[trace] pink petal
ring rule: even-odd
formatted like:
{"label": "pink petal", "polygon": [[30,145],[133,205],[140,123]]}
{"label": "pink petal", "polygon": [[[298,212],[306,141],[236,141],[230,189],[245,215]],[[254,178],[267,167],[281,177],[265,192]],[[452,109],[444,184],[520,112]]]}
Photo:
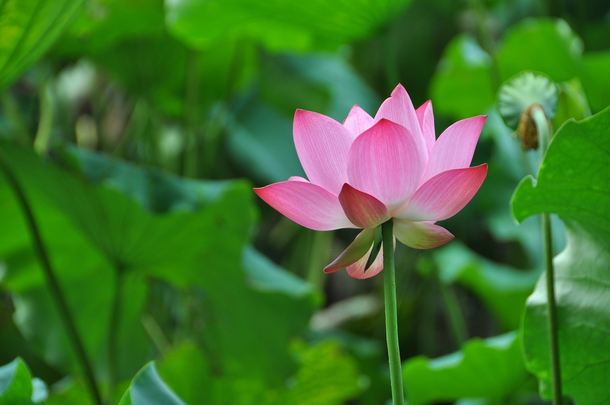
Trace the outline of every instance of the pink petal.
{"label": "pink petal", "polygon": [[355,104],[349,113],[343,124],[355,137],[371,127],[375,122],[373,118],[366,112],[363,109],[356,105]]}
{"label": "pink petal", "polygon": [[390,213],[401,206],[412,194],[416,189],[420,181],[423,170],[422,162],[425,151],[423,140],[412,135],[405,127],[384,119],[377,123],[358,137],[354,142],[349,152],[348,163],[348,172],[349,184],[361,191],[373,196],[385,204]]}
{"label": "pink petal", "polygon": [[349,130],[335,120],[318,113],[301,110],[297,110],[294,117],[293,131],[295,147],[302,166],[310,181],[324,188],[337,196],[343,184],[347,182],[347,156],[354,137]]}
{"label": "pink petal", "polygon": [[419,138],[423,137],[418,118],[410,98],[403,86],[399,84],[394,90],[391,95],[391,97],[385,100],[380,107],[375,117],[375,121],[386,119],[399,124],[406,128],[415,136]]}
{"label": "pink petal", "polygon": [[486,164],[470,168],[450,170],[439,174],[426,182],[419,188],[395,217],[411,221],[437,221],[449,218],[461,210],[473,197],[479,189],[487,174],[487,163]]}
{"label": "pink petal", "polygon": [[366,255],[359,260],[355,263],[351,265],[346,268],[348,275],[354,278],[359,279],[365,279],[370,278],[376,275],[383,270],[383,242],[379,251],[374,261],[368,269],[366,269],[366,265],[369,259],[372,250],[372,246],[369,250]]}
{"label": "pink petal", "polygon": [[432,103],[428,100],[421,106],[416,110],[416,114],[422,131],[426,146],[427,150],[429,156],[436,140]]}
{"label": "pink petal", "polygon": [[367,229],[376,227],[391,218],[384,204],[374,197],[358,190],[346,183],[343,187],[338,197],[340,203],[347,218],[356,226]]}
{"label": "pink petal", "polygon": [[435,143],[428,160],[426,171],[422,179],[422,184],[438,174],[447,170],[463,168],[470,166],[476,145],[482,128],[486,120],[486,116],[478,116],[459,121],[450,126],[439,136]]}
{"label": "pink petal", "polygon": [[445,229],[430,222],[414,222],[401,220],[394,218],[394,236],[402,243],[413,248],[420,249],[427,249],[440,246],[454,239],[454,236]]}
{"label": "pink petal", "polygon": [[365,229],[357,235],[355,239],[334,261],[324,268],[324,273],[332,273],[351,265],[359,260],[369,253],[374,242],[375,238],[375,229]]}
{"label": "pink petal", "polygon": [[262,188],[253,189],[257,195],[272,207],[288,218],[305,227],[315,230],[322,231],[355,227],[349,221],[345,215],[337,197],[321,187],[301,180],[276,183]]}

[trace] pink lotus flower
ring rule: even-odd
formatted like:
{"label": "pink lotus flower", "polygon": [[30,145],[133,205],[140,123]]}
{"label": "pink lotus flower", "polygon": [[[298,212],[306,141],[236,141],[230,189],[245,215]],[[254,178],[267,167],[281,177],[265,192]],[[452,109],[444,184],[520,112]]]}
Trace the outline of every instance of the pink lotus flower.
{"label": "pink lotus flower", "polygon": [[449,127],[436,140],[432,107],[429,101],[415,110],[405,89],[399,84],[373,118],[358,106],[354,106],[343,124],[321,114],[302,110],[296,110],[293,131],[296,150],[308,180],[301,177],[292,177],[285,181],[254,189],[258,196],[279,212],[300,225],[315,230],[324,231],[345,228],[362,228],[363,230],[339,257],[324,269],[327,274],[346,267],[350,276],[361,279],[374,276],[383,269],[382,255],[378,254],[371,265],[366,268],[375,240],[375,228],[391,218],[395,238],[407,246],[419,249],[433,248],[449,242],[455,236],[434,222],[452,217],[468,203],[479,189],[487,174],[487,164],[469,167],[486,116],[479,116],[458,121]]}

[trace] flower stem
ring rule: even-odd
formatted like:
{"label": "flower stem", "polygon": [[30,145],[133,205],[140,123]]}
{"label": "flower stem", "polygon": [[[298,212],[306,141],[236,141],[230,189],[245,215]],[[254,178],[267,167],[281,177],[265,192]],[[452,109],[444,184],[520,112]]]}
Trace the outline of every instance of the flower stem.
{"label": "flower stem", "polygon": [[109,326],[108,343],[108,360],[109,374],[108,395],[107,397],[109,405],[113,403],[116,390],[116,386],[118,382],[118,373],[119,369],[118,358],[118,337],[120,326],[120,318],[122,306],[122,299],[123,287],[125,275],[125,271],[122,265],[117,265],[115,268],[115,278],[114,295],[112,305],[110,322]]}
{"label": "flower stem", "polygon": [[54,301],[64,328],[85,376],[85,380],[93,400],[96,405],[102,405],[102,399],[94,376],[93,369],[89,361],[83,344],[62,291],[58,280],[55,275],[33,212],[25,194],[17,178],[11,170],[2,153],[0,151],[0,168],[4,172],[9,183],[13,189],[25,216],[26,223],[32,239],[33,247],[45,276],[52,297]]}
{"label": "flower stem", "polygon": [[386,331],[386,338],[388,351],[391,385],[393,405],[404,405],[404,395],[402,371],[399,346],[397,312],[396,285],[395,271],[394,250],[393,225],[392,219],[382,224],[383,253],[384,265],[384,296]]}
{"label": "flower stem", "polygon": [[[542,220],[543,243],[546,280],[548,318],[547,319],[551,369],[552,389],[552,401],[553,405],[561,405],[562,401],[562,386],[560,364],[557,312],[555,293],[553,257],[552,246],[552,231],[549,213],[542,213]],[[542,108],[536,105],[532,110],[532,118],[534,121],[537,129],[541,150],[542,159],[544,158],[550,139],[550,135],[549,124]]]}

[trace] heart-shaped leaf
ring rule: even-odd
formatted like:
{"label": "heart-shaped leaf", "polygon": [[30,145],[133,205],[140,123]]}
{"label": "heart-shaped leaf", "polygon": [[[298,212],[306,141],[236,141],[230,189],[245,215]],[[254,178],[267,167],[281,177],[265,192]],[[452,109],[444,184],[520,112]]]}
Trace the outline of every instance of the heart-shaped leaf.
{"label": "heart-shaped leaf", "polygon": [[[610,137],[610,108],[580,122],[568,121],[554,136],[540,169],[537,183],[532,177],[525,178],[515,192],[512,203],[513,213],[519,222],[530,215],[542,212],[556,213],[565,222],[568,242],[566,249],[555,258],[555,284],[558,312],[560,357],[564,393],[582,405],[602,404],[609,399],[605,378],[610,372],[610,355],[599,347],[606,347],[610,339],[610,272],[610,192],[610,149],[607,142]],[[528,300],[523,325],[524,348],[528,366],[540,379],[542,396],[550,398],[549,352],[547,338],[547,305],[545,279],[541,278],[534,293]]]}

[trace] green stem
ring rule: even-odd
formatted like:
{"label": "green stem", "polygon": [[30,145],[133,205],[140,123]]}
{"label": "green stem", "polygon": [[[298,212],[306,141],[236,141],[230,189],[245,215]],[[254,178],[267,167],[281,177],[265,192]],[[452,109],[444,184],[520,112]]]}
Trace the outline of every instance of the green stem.
{"label": "green stem", "polygon": [[53,103],[47,82],[42,82],[39,92],[40,106],[40,115],[38,129],[34,141],[34,148],[37,153],[42,155],[47,152],[51,138],[51,135],[53,126],[54,108]]}
{"label": "green stem", "polygon": [[454,339],[458,349],[465,343],[468,338],[468,333],[465,319],[454,289],[450,286],[445,284],[439,277],[439,286],[446,309]]}
{"label": "green stem", "polygon": [[16,134],[16,138],[21,145],[31,145],[32,141],[30,136],[28,127],[21,115],[18,104],[9,88],[0,94],[0,104],[5,113],[8,117]]}
{"label": "green stem", "polygon": [[307,281],[319,288],[323,289],[324,280],[323,275],[324,273],[320,270],[327,264],[328,254],[328,246],[332,245],[333,232],[323,232],[315,231],[310,239],[310,245],[311,247],[307,272]]}
{"label": "green stem", "polygon": [[120,317],[122,305],[122,293],[124,281],[124,270],[121,265],[117,265],[115,273],[115,284],[113,301],[112,305],[110,322],[109,326],[108,343],[108,359],[109,375],[108,394],[107,396],[108,404],[114,403],[114,398],[117,382],[118,384],[118,335],[120,324]]}
{"label": "green stem", "polygon": [[542,221],[546,277],[548,316],[547,322],[548,326],[548,336],[550,344],[550,349],[553,401],[553,405],[560,405],[562,402],[562,388],[558,332],[557,309],[555,296],[554,273],[552,246],[552,231],[549,213],[542,213]]}
{"label": "green stem", "polygon": [[199,117],[200,113],[199,102],[200,70],[200,52],[192,50],[188,52],[185,81],[185,119],[187,139],[186,146],[184,154],[183,171],[184,176],[193,178],[198,176],[199,160],[199,142],[197,130],[200,121]]}
{"label": "green stem", "polygon": [[397,313],[396,285],[395,270],[394,249],[393,222],[390,220],[382,224],[383,253],[384,265],[384,296],[386,331],[386,338],[388,351],[391,385],[393,405],[404,405],[404,393],[401,363],[399,345]]}
{"label": "green stem", "polygon": [[24,213],[26,221],[32,240],[34,250],[40,263],[53,299],[57,307],[60,318],[77,358],[83,370],[86,382],[94,403],[98,405],[102,405],[102,400],[94,375],[92,367],[89,361],[83,344],[80,338],[74,321],[72,317],[67,303],[62,292],[59,282],[55,275],[33,212],[24,192],[17,178],[10,168],[2,153],[0,151],[0,167],[4,172],[9,183],[13,189],[20,205]]}
{"label": "green stem", "polygon": [[146,313],[141,316],[141,322],[143,326],[145,331],[148,335],[150,340],[157,350],[163,357],[171,347],[171,343],[170,341],[163,331],[161,327],[154,317],[150,314]]}
{"label": "green stem", "polygon": [[[562,402],[562,386],[560,364],[560,358],[558,332],[557,311],[555,292],[553,257],[552,246],[552,231],[549,213],[542,213],[542,219],[543,241],[546,278],[547,301],[548,315],[547,320],[549,345],[551,364],[552,396],[552,401],[553,405],[560,405]],[[542,156],[544,158],[550,139],[550,135],[549,124],[542,107],[536,106],[531,110],[532,118],[536,124]]]}

